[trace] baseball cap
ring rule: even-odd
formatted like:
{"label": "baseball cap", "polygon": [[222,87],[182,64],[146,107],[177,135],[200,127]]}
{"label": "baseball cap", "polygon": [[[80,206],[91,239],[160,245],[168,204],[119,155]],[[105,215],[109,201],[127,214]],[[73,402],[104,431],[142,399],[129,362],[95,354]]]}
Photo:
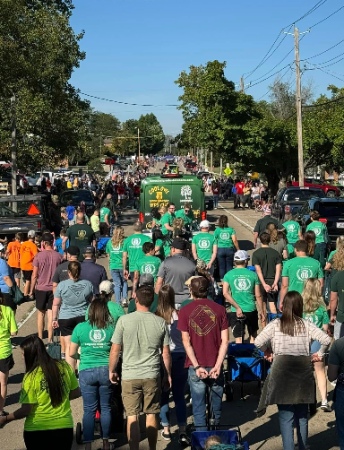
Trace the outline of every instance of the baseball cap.
{"label": "baseball cap", "polygon": [[95,252],[95,248],[92,246],[87,246],[84,252],[86,255],[86,253],[93,254],[94,256]]}
{"label": "baseball cap", "polygon": [[201,277],[196,275],[194,276],[192,276],[187,279],[184,284],[188,286],[190,285],[192,280],[196,278],[197,278]]}
{"label": "baseball cap", "polygon": [[174,249],[185,250],[186,248],[186,241],[184,239],[176,238],[172,240],[171,247],[176,248]]}
{"label": "baseball cap", "polygon": [[99,286],[99,292],[102,293],[109,294],[114,292],[114,286],[112,282],[108,280],[105,280],[101,282]]}
{"label": "baseball cap", "polygon": [[144,285],[148,285],[153,286],[154,284],[154,278],[152,274],[145,273],[141,275],[139,279],[139,284],[140,286]]}
{"label": "baseball cap", "polygon": [[35,230],[29,230],[28,233],[28,238],[34,238],[36,233]]}
{"label": "baseball cap", "polygon": [[250,255],[244,250],[240,250],[236,252],[235,251],[234,257],[234,261],[245,261],[250,259]]}
{"label": "baseball cap", "polygon": [[203,220],[204,221],[201,221],[199,226],[201,227],[199,228],[209,228],[210,226],[210,224],[208,220]]}
{"label": "baseball cap", "polygon": [[0,244],[0,252],[2,252],[5,248],[3,244],[1,242]]}
{"label": "baseball cap", "polygon": [[54,240],[54,236],[49,232],[44,232],[42,235],[42,242],[53,242]]}
{"label": "baseball cap", "polygon": [[71,256],[79,256],[80,254],[80,249],[76,246],[69,246],[67,250],[67,253]]}

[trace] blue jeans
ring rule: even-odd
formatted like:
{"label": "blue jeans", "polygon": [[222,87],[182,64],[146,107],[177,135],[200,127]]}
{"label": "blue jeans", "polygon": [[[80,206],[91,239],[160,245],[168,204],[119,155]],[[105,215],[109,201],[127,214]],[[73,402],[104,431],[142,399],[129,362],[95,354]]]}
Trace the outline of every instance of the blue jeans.
{"label": "blue jeans", "polygon": [[344,385],[340,384],[337,383],[337,385],[335,389],[335,397],[334,408],[336,420],[337,434],[338,432],[339,440],[340,450],[344,450]]}
{"label": "blue jeans", "polygon": [[233,269],[234,249],[234,248],[230,247],[232,248],[218,248],[217,253],[217,259],[219,267],[219,275],[221,280],[223,279],[225,274],[229,271]]}
{"label": "blue jeans", "polygon": [[83,420],[83,439],[85,443],[94,441],[95,413],[100,405],[101,415],[102,439],[108,439],[110,435],[111,421],[111,410],[110,403],[112,390],[111,389],[111,384],[109,380],[109,371],[108,366],[103,366],[95,368],[82,370],[79,373],[79,382],[83,400],[84,411]]}
{"label": "blue jeans", "polygon": [[[204,381],[197,376],[193,367],[189,367],[188,380],[189,382],[192,400],[192,407],[194,419],[194,424],[198,432],[199,431],[207,431],[206,422],[206,392],[208,388],[210,392],[210,410],[215,419],[215,425],[220,425],[223,389],[224,385],[223,373],[221,373],[217,380],[207,379]],[[204,368],[209,372],[211,367]]]}
{"label": "blue jeans", "polygon": [[[171,372],[172,382],[172,393],[175,406],[178,427],[186,426],[187,421],[186,404],[184,395],[185,387],[188,377],[188,369],[184,367],[185,361],[185,353],[175,353],[171,352],[172,364]],[[161,405],[160,416],[162,425],[166,427],[170,425],[169,416],[169,391],[162,391],[160,405]]]}
{"label": "blue jeans", "polygon": [[298,404],[294,405],[278,405],[280,429],[283,443],[283,450],[294,450],[294,423],[296,428],[299,448],[299,450],[304,450],[306,449],[308,434],[308,404]]}
{"label": "blue jeans", "polygon": [[128,286],[127,281],[123,276],[123,270],[121,269],[112,269],[111,271],[111,275],[114,283],[115,293],[115,298],[116,302],[120,304],[122,299],[127,299],[128,291]]}
{"label": "blue jeans", "polygon": [[213,198],[214,208],[218,208],[219,196],[220,195],[213,195]]}

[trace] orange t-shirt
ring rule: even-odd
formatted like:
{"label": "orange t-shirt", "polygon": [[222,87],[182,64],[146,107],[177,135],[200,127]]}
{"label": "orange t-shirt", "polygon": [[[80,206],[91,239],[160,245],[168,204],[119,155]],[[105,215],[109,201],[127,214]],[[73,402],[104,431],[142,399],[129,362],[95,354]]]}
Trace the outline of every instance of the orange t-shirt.
{"label": "orange t-shirt", "polygon": [[20,253],[20,266],[21,270],[30,271],[34,270],[33,269],[33,264],[32,264],[34,257],[38,252],[37,246],[33,242],[28,240],[29,241],[26,241],[21,244]]}
{"label": "orange t-shirt", "polygon": [[9,243],[7,247],[8,257],[8,265],[13,268],[20,268],[20,255],[21,243],[17,241],[14,241]]}

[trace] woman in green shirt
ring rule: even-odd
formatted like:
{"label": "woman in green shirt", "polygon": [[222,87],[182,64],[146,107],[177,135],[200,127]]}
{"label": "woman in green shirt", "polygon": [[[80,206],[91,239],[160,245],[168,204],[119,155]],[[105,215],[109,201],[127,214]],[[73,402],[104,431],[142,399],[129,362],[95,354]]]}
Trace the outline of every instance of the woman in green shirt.
{"label": "woman in green shirt", "polygon": [[122,260],[123,256],[124,232],[124,227],[119,226],[114,229],[112,239],[107,242],[106,248],[106,252],[109,257],[109,266],[112,278],[114,283],[115,289],[115,298],[117,303],[123,306],[127,306],[128,287],[127,279],[124,278],[123,271],[123,264]]}
{"label": "woman in green shirt", "polygon": [[215,231],[214,234],[218,249],[217,252],[217,259],[219,267],[219,271],[220,279],[223,280],[225,274],[229,271],[233,269],[233,260],[235,251],[239,251],[239,245],[237,239],[235,230],[231,227],[228,226],[228,217],[225,215],[221,215],[219,219],[218,226]]}
{"label": "woman in green shirt", "polygon": [[23,379],[19,402],[23,405],[14,412],[0,418],[0,427],[12,421],[25,418],[24,431],[24,441],[27,450],[36,450],[40,448],[49,448],[49,450],[71,450],[73,442],[73,421],[70,400],[80,397],[78,381],[72,368],[64,360],[58,361],[49,356],[42,340],[33,335],[25,339],[20,346],[23,351],[26,371]]}
{"label": "woman in green shirt", "polygon": [[[70,350],[70,355],[76,359],[80,357],[79,374],[79,380],[84,409],[83,422],[83,440],[85,444],[85,450],[91,450],[92,443],[94,440],[94,433],[95,417],[99,401],[101,413],[100,421],[102,430],[103,450],[109,450],[110,446],[109,441],[111,425],[111,383],[109,379],[109,357],[111,346],[111,338],[114,332],[115,327],[115,323],[112,318],[108,306],[108,300],[106,295],[100,295],[93,300],[89,308],[87,321],[76,326],[72,334]],[[81,347],[80,355],[78,351]]]}
{"label": "woman in green shirt", "polygon": [[320,216],[319,212],[313,209],[310,214],[311,221],[306,228],[306,232],[311,231],[315,232],[315,247],[314,258],[318,260],[323,268],[325,267],[326,259],[326,254],[327,244],[329,240],[327,228],[325,224],[319,220]]}

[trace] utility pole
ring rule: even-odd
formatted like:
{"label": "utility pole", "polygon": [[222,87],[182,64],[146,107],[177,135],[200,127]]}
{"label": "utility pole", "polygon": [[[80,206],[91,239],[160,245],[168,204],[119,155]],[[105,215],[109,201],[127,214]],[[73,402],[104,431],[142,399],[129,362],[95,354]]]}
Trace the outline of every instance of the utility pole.
{"label": "utility pole", "polygon": [[210,166],[212,172],[213,170],[213,153],[211,150],[210,155]]}
{"label": "utility pole", "polygon": [[12,115],[11,130],[11,160],[12,166],[11,177],[11,181],[12,195],[17,195],[17,144],[16,113],[16,98],[14,94],[11,98],[11,111]]}
{"label": "utility pole", "polygon": [[243,94],[245,92],[244,79],[243,75],[240,79],[240,89]]}
{"label": "utility pole", "polygon": [[137,128],[138,134],[137,132],[138,146],[138,158],[140,161],[140,132],[139,127]]}
{"label": "utility pole", "polygon": [[303,144],[302,121],[302,106],[301,83],[300,61],[299,50],[299,31],[297,27],[295,27],[294,30],[295,59],[296,81],[296,100],[297,122],[298,151],[298,162],[299,182],[299,186],[304,188],[304,172],[303,149]]}
{"label": "utility pole", "polygon": [[221,157],[220,159],[220,178],[222,175],[223,165],[223,161]]}

